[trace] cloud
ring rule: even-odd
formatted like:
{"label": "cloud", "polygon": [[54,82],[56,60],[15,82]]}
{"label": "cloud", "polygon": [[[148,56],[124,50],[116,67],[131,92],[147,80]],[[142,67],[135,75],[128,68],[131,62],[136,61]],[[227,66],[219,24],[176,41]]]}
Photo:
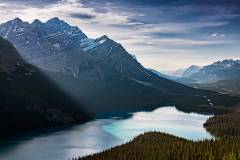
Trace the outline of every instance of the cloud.
{"label": "cloud", "polygon": [[218,33],[214,33],[210,36],[215,37],[219,34]]}
{"label": "cloud", "polygon": [[133,46],[128,48],[139,48],[140,50],[145,46],[149,46],[148,49],[149,50],[154,50],[154,49],[160,52],[161,50],[165,48],[169,48],[173,49],[173,47],[176,48],[174,52],[176,52],[177,48],[181,51],[180,47],[181,48],[190,48],[209,47],[215,46],[230,45],[235,44],[235,41],[229,40],[224,40],[207,39],[209,40],[201,39],[196,39],[176,38],[157,38],[159,39],[145,38],[140,39],[136,38],[132,38],[130,35],[130,37],[122,40],[120,42],[124,44],[132,45]]}
{"label": "cloud", "polygon": [[161,33],[176,33],[191,32],[199,29],[212,27],[216,27],[226,25],[229,23],[227,22],[183,22],[179,23],[178,22],[174,23],[162,23],[148,24],[140,26],[139,29],[143,32],[150,32],[155,34],[156,32]]}
{"label": "cloud", "polygon": [[0,0],[0,3],[16,4],[23,5],[32,6],[36,6],[40,7],[45,6],[52,4],[56,4],[62,1],[65,1],[63,0],[10,0],[12,1],[6,0]]}
{"label": "cloud", "polygon": [[69,15],[73,18],[86,19],[93,19],[97,16],[93,15],[84,13],[72,13]]}
{"label": "cloud", "polygon": [[214,33],[210,36],[213,37],[225,37],[225,35],[223,34],[218,33]]}
{"label": "cloud", "polygon": [[210,0],[203,0],[205,1],[199,0],[184,1],[174,0],[163,0],[159,1],[153,0],[136,0],[126,1],[126,0],[122,2],[125,3],[131,3],[135,5],[141,4],[140,5],[152,6],[156,6],[171,5],[180,6],[188,4],[199,5],[211,5],[209,6],[218,5],[233,5],[240,6],[240,2],[237,0],[216,0],[218,1]]}
{"label": "cloud", "polygon": [[157,41],[161,44],[166,45],[175,45],[180,46],[178,45],[184,46],[188,46],[188,45],[192,46],[195,45],[199,46],[214,45],[229,44],[233,42],[229,41],[226,41],[222,40],[224,41],[218,40],[220,41],[213,40],[215,41],[211,40],[202,40],[186,39],[160,39]]}

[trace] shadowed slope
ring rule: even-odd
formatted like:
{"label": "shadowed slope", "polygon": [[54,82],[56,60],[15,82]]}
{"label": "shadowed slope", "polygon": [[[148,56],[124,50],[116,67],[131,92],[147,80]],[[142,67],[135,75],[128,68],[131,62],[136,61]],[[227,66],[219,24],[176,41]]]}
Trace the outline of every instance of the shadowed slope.
{"label": "shadowed slope", "polygon": [[0,38],[0,102],[1,100],[0,109],[0,136],[4,136],[12,134],[21,133],[37,129],[54,126],[77,123],[86,121],[90,117],[85,112],[81,110],[81,106],[74,102],[72,98],[69,97],[64,93],[53,83],[41,73],[39,69],[23,61],[14,47],[7,41]]}

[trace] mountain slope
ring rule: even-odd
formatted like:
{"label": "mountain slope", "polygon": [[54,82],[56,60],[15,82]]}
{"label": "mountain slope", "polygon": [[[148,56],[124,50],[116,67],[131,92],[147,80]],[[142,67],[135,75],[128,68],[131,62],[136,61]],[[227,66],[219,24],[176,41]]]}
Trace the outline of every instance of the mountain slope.
{"label": "mountain slope", "polygon": [[156,70],[149,68],[149,70],[159,76],[170,80],[175,80],[180,78],[177,77],[168,75],[164,74],[163,74],[160,72]]}
{"label": "mountain slope", "polygon": [[[103,36],[97,39],[90,39],[78,28],[69,25],[65,22],[57,18],[53,18],[44,23],[37,20],[30,24],[17,19],[1,24],[0,29],[0,34],[12,42],[27,61],[43,69],[56,72],[55,76],[47,75],[50,77],[68,93],[78,101],[84,104],[88,110],[97,114],[101,113],[119,111],[127,109],[153,108],[163,105],[176,105],[186,110],[196,110],[193,106],[205,105],[210,107],[213,105],[231,105],[236,102],[234,99],[212,92],[194,89],[166,79],[158,76],[142,66],[137,60],[124,49],[122,45],[114,41],[107,36]],[[62,78],[61,74],[70,76]],[[211,98],[211,103],[207,100]]]}
{"label": "mountain slope", "polygon": [[185,70],[182,76],[184,78],[185,77],[189,77],[196,73],[200,71],[201,67],[194,65],[191,66]]}
{"label": "mountain slope", "polygon": [[179,79],[188,77],[198,72],[201,68],[200,66],[195,65],[191,65],[190,67],[182,69],[177,69],[179,70],[169,72],[167,75],[173,76],[177,78],[175,79]]}
{"label": "mountain slope", "polygon": [[178,78],[181,78],[182,77],[184,72],[185,72],[186,69],[185,68],[183,69],[179,69],[174,71],[170,71],[166,73],[166,74],[170,76],[174,76]]}
{"label": "mountain slope", "polygon": [[235,94],[240,95],[240,77],[236,77],[236,78],[221,80],[216,82],[205,84],[199,84],[199,86],[197,87],[210,90],[218,91],[217,92],[232,94],[235,95]]}
{"label": "mountain slope", "polygon": [[0,109],[0,136],[3,136],[25,132],[43,128],[76,123],[83,122],[90,118],[73,100],[61,91],[58,87],[42,74],[39,69],[25,62],[20,56],[12,44],[7,41],[0,38],[0,102],[1,100]]}

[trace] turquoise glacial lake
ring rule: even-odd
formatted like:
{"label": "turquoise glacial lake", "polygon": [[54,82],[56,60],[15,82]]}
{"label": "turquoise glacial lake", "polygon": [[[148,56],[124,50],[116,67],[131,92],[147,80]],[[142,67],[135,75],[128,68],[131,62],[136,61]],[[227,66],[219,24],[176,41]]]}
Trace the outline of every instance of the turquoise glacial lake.
{"label": "turquoise glacial lake", "polygon": [[174,107],[163,107],[155,110],[151,112],[139,112],[133,113],[129,119],[119,120],[113,122],[109,124],[103,126],[103,130],[120,139],[125,142],[130,140],[134,137],[142,133],[149,131],[158,131],[171,134],[177,136],[192,140],[198,140],[209,139],[213,138],[203,127],[203,125],[210,116],[208,115],[204,115],[193,113],[186,113],[179,111]]}
{"label": "turquoise glacial lake", "polygon": [[167,133],[188,139],[195,140],[209,139],[213,138],[203,127],[203,123],[212,115],[205,115],[193,113],[186,113],[179,111],[174,107],[162,107],[150,112],[139,112],[131,113],[130,117],[126,119],[117,118],[99,119],[80,125],[75,126],[58,131],[50,131],[46,133],[36,134],[31,136],[27,135],[21,137],[4,140],[0,140],[0,159],[3,160],[53,160],[67,160],[73,157],[82,156],[102,151],[111,147],[117,146],[129,141],[139,134],[149,131],[159,131]]}

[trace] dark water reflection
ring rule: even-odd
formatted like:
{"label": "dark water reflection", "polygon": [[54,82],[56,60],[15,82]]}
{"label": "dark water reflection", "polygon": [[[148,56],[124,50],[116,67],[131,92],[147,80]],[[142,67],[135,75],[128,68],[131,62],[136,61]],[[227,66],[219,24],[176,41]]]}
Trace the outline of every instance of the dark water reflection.
{"label": "dark water reflection", "polygon": [[97,120],[88,123],[70,128],[66,130],[46,134],[34,137],[25,137],[16,140],[0,141],[0,160],[66,160],[74,156],[83,156],[87,154],[95,153],[107,148],[121,144],[123,142],[112,135],[106,132],[102,128],[102,126],[111,123],[112,120]]}

